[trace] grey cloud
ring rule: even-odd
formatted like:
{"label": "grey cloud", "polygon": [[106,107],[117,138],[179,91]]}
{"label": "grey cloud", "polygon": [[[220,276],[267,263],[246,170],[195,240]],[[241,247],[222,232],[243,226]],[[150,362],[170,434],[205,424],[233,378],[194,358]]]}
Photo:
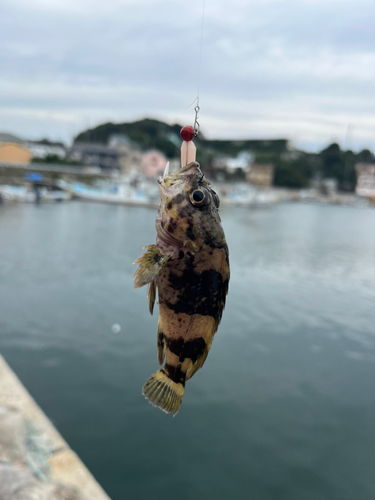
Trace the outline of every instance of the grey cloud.
{"label": "grey cloud", "polygon": [[[190,3],[188,10],[185,2],[128,2],[124,4],[110,0],[105,3],[67,2],[42,8],[31,1],[27,3],[3,2],[0,18],[0,107],[8,113],[15,112],[13,123],[29,112],[46,111],[55,116],[70,112],[71,120],[76,116],[90,115],[100,122],[101,118],[124,120],[143,115],[188,116],[189,112],[184,109],[196,95],[197,87],[201,13],[201,2]],[[336,123],[346,114],[346,120],[375,119],[372,82],[375,76],[375,49],[370,23],[375,13],[375,5],[363,0],[348,2],[293,1],[283,2],[207,2],[202,63],[201,86],[202,122],[204,118],[203,110],[206,105],[208,123],[214,123],[213,117],[223,115],[229,131],[238,128],[234,121],[240,116],[247,116],[244,133],[252,134],[251,121],[260,116],[266,117],[273,135],[277,132],[281,137],[295,134],[286,119],[284,125],[279,117],[290,113],[300,119],[302,130],[312,113],[321,124],[322,133],[326,133],[325,121]],[[46,123],[46,132],[57,129],[57,119]],[[311,124],[311,134],[315,134],[315,125]],[[267,128],[262,125],[261,132],[267,134]],[[0,128],[6,127],[0,118]]]}

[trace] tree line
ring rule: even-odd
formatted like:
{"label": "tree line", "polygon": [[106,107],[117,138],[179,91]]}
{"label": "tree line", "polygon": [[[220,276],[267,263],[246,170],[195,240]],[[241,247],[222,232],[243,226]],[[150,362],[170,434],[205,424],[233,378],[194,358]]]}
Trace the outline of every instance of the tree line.
{"label": "tree line", "polygon": [[[298,188],[307,188],[312,180],[319,178],[336,178],[339,190],[348,191],[354,191],[356,183],[355,163],[360,162],[375,162],[374,154],[366,149],[358,153],[348,150],[344,152],[336,142],[316,154],[295,150],[289,150],[287,139],[267,140],[208,140],[201,132],[194,141],[197,147],[197,161],[204,167],[211,167],[214,160],[218,155],[235,156],[242,151],[251,151],[255,156],[255,163],[272,163],[274,167],[274,184],[281,187]],[[122,135],[127,137],[131,143],[142,150],[157,149],[164,153],[167,158],[178,157],[181,141],[179,137],[181,125],[177,124],[169,125],[161,121],[150,119],[146,119],[135,122],[117,124],[109,123],[82,132],[75,138],[75,142],[88,142],[106,144],[113,135]],[[240,178],[243,173],[238,172],[236,177]]]}

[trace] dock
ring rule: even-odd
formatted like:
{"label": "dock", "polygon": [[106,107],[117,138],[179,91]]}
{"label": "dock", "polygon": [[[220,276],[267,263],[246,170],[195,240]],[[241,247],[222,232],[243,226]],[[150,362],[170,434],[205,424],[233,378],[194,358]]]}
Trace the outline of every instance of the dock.
{"label": "dock", "polygon": [[0,498],[10,500],[14,498],[41,498],[51,500],[61,500],[61,498],[72,500],[111,500],[77,455],[69,446],[37,404],[0,354]]}

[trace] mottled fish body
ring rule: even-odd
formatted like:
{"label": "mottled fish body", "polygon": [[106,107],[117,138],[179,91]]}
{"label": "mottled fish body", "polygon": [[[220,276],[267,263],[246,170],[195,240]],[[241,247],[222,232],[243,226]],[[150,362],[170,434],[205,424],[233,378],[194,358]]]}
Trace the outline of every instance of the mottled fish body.
{"label": "mottled fish body", "polygon": [[151,403],[167,412],[177,413],[181,405],[186,381],[204,364],[222,316],[228,289],[229,275],[228,249],[218,213],[219,199],[201,172],[198,164],[193,162],[174,174],[167,174],[158,180],[161,194],[161,201],[156,221],[157,236],[156,245],[147,246],[147,252],[135,262],[141,264],[135,274],[135,289],[149,283],[148,295],[150,311],[152,314],[157,288],[158,292],[159,316],[157,342],[158,361],[161,366],[165,359],[165,366],[150,377],[143,388],[143,393]]}

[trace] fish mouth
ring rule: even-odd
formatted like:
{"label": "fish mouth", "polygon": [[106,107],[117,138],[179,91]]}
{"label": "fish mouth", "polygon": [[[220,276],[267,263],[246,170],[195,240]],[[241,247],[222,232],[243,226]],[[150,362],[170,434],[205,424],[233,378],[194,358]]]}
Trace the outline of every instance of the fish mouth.
{"label": "fish mouth", "polygon": [[166,244],[174,247],[181,248],[185,245],[179,240],[175,238],[165,229],[163,221],[161,219],[157,219],[156,222],[156,227],[157,233],[160,239]]}
{"label": "fish mouth", "polygon": [[190,170],[194,168],[200,171],[200,166],[198,162],[194,161],[190,163],[181,168],[178,172],[179,173],[185,173]]}
{"label": "fish mouth", "polygon": [[169,173],[169,162],[167,162],[163,175],[157,179],[160,188],[164,188],[164,190],[169,188],[184,181],[188,175],[193,175],[197,173],[201,173],[200,168],[200,164],[194,161],[186,165],[179,170],[173,173]]}
{"label": "fish mouth", "polygon": [[170,174],[169,175],[169,170],[170,162],[168,161],[165,168],[163,176],[163,181],[166,177],[171,176],[176,176],[182,173],[185,173],[193,168],[200,169],[200,166],[198,162],[194,161],[182,167],[181,168],[181,169],[174,173]]}

